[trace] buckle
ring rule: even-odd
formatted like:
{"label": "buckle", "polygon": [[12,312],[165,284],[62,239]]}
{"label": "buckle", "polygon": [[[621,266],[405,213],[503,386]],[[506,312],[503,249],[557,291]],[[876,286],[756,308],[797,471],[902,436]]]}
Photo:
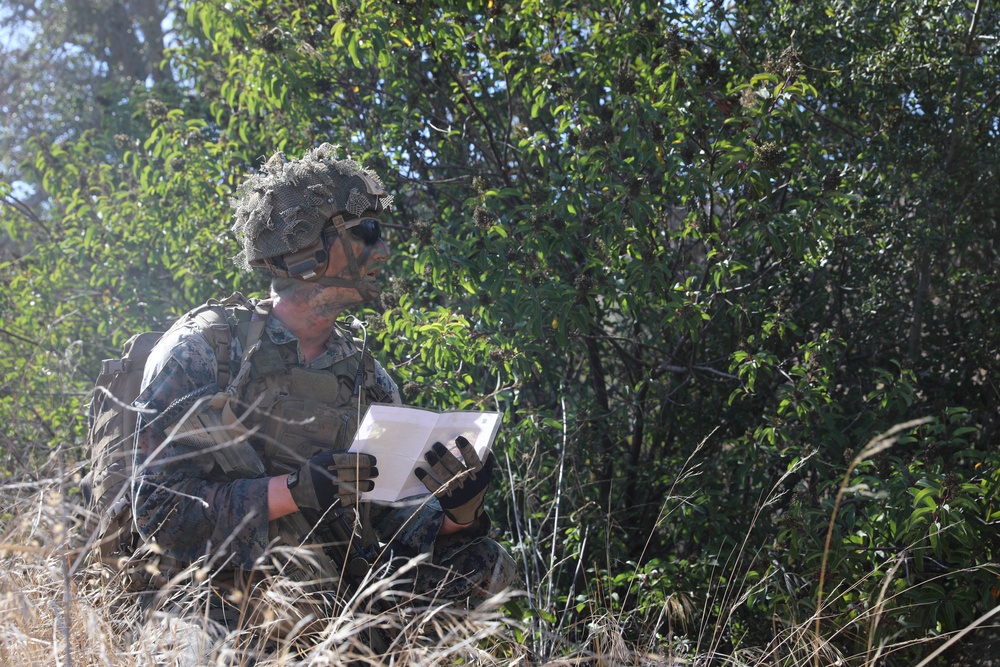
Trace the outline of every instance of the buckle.
{"label": "buckle", "polygon": [[117,375],[128,371],[131,360],[129,359],[124,359],[115,358],[111,359],[106,359],[102,360],[101,371],[101,375]]}

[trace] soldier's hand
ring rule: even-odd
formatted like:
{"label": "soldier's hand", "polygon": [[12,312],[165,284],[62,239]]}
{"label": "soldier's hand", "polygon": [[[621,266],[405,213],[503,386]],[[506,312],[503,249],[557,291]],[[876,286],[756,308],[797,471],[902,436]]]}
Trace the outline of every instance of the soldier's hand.
{"label": "soldier's hand", "polygon": [[288,475],[287,485],[294,501],[300,509],[308,509],[322,512],[334,506],[347,507],[356,503],[360,492],[371,491],[374,487],[374,480],[378,475],[375,456],[367,454],[328,450],[316,455],[304,463],[299,469]]}
{"label": "soldier's hand", "polygon": [[435,494],[448,517],[458,524],[469,524],[476,520],[483,512],[483,500],[492,477],[496,459],[491,451],[484,464],[468,440],[460,436],[455,440],[463,460],[459,459],[441,443],[435,443],[425,457],[430,467],[429,471],[419,467],[415,470],[415,474],[430,492]]}

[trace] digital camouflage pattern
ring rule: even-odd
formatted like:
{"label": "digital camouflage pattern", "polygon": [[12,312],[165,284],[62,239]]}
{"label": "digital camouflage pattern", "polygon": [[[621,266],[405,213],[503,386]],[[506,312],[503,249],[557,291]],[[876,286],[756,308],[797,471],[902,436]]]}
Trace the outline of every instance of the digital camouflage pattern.
{"label": "digital camouflage pattern", "polygon": [[[267,478],[229,480],[220,477],[215,469],[215,456],[201,451],[198,445],[167,436],[168,425],[155,421],[145,429],[141,427],[137,441],[136,477],[133,483],[133,516],[140,533],[147,542],[154,542],[171,557],[183,562],[191,562],[216,553],[223,555],[235,568],[250,569],[263,554],[269,542],[266,510]],[[146,365],[141,392],[134,405],[158,414],[178,399],[207,385],[215,385],[218,364],[214,351],[195,324],[168,331],[154,348]]]}
{"label": "digital camouflage pattern", "polygon": [[[170,436],[171,425],[156,422],[141,431],[137,441],[138,470],[133,489],[133,512],[136,526],[148,546],[183,565],[199,561],[210,563],[213,570],[250,571],[273,566],[274,544],[282,540],[278,522],[267,522],[267,476],[241,478],[226,474],[203,443]],[[412,591],[440,598],[468,601],[473,605],[513,584],[516,577],[513,561],[501,546],[488,537],[489,519],[485,516],[467,529],[452,536],[438,536],[444,514],[436,498],[426,497],[416,501],[371,506],[367,521],[392,558],[408,559],[426,553],[413,574]],[[218,363],[214,350],[194,323],[170,330],[157,345],[147,362],[141,392],[134,405],[159,413],[177,399],[207,385],[215,385]],[[263,334],[300,368],[316,371],[331,370],[346,358],[358,355],[358,347],[350,333],[334,330],[322,355],[307,364],[299,349],[296,337],[275,318],[268,318]],[[384,369],[375,362],[373,392],[387,402],[400,403],[398,389]],[[254,437],[250,441],[270,475],[283,473],[268,457],[268,448]],[[318,577],[316,568],[282,567],[284,574],[299,573],[300,578]],[[230,359],[240,359],[243,351],[238,336],[231,336]]]}
{"label": "digital camouflage pattern", "polygon": [[441,537],[438,533],[444,513],[436,499],[428,496],[422,504],[375,507],[372,512],[381,535],[393,535],[394,556],[405,558],[427,553],[427,557],[416,566],[413,590],[449,600],[468,600],[473,607],[491,596],[516,585],[518,579],[514,562],[504,548],[489,536],[491,524],[488,514],[484,514],[463,532]]}

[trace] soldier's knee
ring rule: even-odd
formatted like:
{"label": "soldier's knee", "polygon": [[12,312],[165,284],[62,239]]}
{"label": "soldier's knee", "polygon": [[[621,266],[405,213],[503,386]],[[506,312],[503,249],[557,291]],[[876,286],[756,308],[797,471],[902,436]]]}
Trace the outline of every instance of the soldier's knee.
{"label": "soldier's knee", "polygon": [[490,594],[494,594],[502,592],[511,588],[517,587],[519,580],[515,562],[508,552],[500,545],[494,541],[497,554],[492,576],[488,585],[488,590]]}
{"label": "soldier's knee", "polygon": [[508,552],[498,543],[487,537],[480,542],[480,559],[481,567],[475,592],[470,598],[471,606],[477,606],[492,597],[518,587],[519,577],[515,562]]}

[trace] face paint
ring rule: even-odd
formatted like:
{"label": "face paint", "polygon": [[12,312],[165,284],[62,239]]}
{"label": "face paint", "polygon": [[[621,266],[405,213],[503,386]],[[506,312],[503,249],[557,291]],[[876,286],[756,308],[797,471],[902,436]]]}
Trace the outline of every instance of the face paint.
{"label": "face paint", "polygon": [[[291,272],[291,266],[286,266],[286,271],[295,277],[322,287],[353,288],[365,301],[378,298],[382,291],[370,274],[377,272],[379,263],[388,256],[388,250],[381,236],[381,228],[377,219],[369,217],[351,220],[349,227],[342,215],[336,215],[323,231],[317,243],[299,252],[292,259],[296,260],[296,268],[308,268],[308,274],[304,271]],[[348,264],[334,276],[326,275],[330,270],[330,260],[338,240]],[[373,259],[375,271],[362,272]],[[360,252],[356,252],[356,241],[361,245]],[[385,256],[380,258],[376,257],[377,252]]]}

